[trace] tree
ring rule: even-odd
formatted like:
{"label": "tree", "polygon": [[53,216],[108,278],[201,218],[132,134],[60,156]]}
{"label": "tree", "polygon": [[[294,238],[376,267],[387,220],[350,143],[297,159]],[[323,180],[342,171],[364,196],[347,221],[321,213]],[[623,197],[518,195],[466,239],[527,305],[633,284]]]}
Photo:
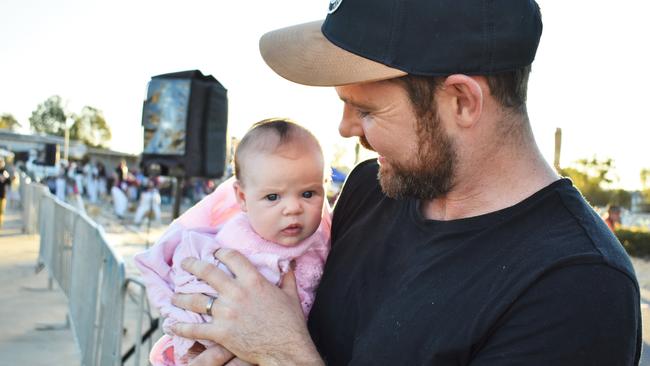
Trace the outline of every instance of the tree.
{"label": "tree", "polygon": [[36,110],[33,111],[31,116],[29,119],[31,128],[37,132],[42,132],[53,135],[64,136],[65,130],[66,115],[62,103],[62,97],[55,95],[50,97],[45,101],[37,106]]}
{"label": "tree", "polygon": [[640,172],[640,178],[643,191],[644,190],[650,189],[650,168],[642,168]]}
{"label": "tree", "polygon": [[20,124],[11,113],[5,113],[1,115],[0,116],[0,129],[8,129],[12,131],[15,131],[16,127],[20,127],[21,125]]}
{"label": "tree", "polygon": [[106,147],[111,138],[111,131],[103,115],[102,111],[90,106],[86,106],[82,108],[80,115],[73,115],[74,122],[70,129],[70,139],[82,141],[89,146],[96,147]]}
{"label": "tree", "polygon": [[631,200],[631,196],[629,192],[621,189],[611,189],[610,186],[617,180],[613,177],[614,163],[612,158],[601,160],[594,158],[591,159],[581,159],[575,162],[574,166],[560,169],[560,174],[569,177],[587,200],[593,205],[598,206],[604,206],[610,204],[614,204],[622,206],[629,207]]}

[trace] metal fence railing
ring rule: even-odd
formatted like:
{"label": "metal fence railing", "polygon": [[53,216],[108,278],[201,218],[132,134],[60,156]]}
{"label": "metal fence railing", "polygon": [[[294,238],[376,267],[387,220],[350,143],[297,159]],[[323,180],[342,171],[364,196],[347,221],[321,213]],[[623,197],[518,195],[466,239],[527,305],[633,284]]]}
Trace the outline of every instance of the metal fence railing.
{"label": "metal fence railing", "polygon": [[125,276],[124,261],[110,247],[104,237],[103,230],[82,214],[77,213],[72,220],[72,246],[73,250],[69,297],[70,316],[74,332],[82,354],[82,365],[115,365],[121,362],[122,324],[124,306]]}
{"label": "metal fence railing", "polygon": [[[80,350],[82,366],[106,366],[123,365],[135,349],[136,356],[140,356],[142,339],[142,322],[148,305],[144,296],[144,286],[136,280],[126,278],[124,259],[109,245],[102,228],[92,221],[86,214],[59,200],[43,185],[32,183],[23,173],[21,177],[20,191],[22,199],[24,228],[25,233],[39,233],[40,239],[38,266],[47,268],[48,274],[59,286],[68,299],[69,317],[75,340]],[[135,345],[127,356],[122,354],[122,347],[124,339],[124,312],[127,295],[127,286],[139,286],[137,305],[137,330],[133,336]],[[132,364],[138,366],[141,357],[135,357]],[[149,315],[150,324],[156,324]]]}
{"label": "metal fence railing", "polygon": [[23,227],[23,232],[26,234],[35,234],[39,231],[38,222],[38,218],[39,206],[42,195],[49,191],[47,187],[39,184],[32,184],[30,178],[24,173],[22,172],[18,174],[20,195],[22,207]]}
{"label": "metal fence railing", "polygon": [[[40,238],[39,257],[39,265],[47,267],[49,276],[53,278],[68,298],[70,297],[70,290],[71,278],[73,275],[72,260],[73,252],[73,231],[79,217],[71,206],[58,200],[48,192],[41,194],[41,199],[38,205],[39,209],[38,222]],[[89,243],[90,246],[95,243]]]}

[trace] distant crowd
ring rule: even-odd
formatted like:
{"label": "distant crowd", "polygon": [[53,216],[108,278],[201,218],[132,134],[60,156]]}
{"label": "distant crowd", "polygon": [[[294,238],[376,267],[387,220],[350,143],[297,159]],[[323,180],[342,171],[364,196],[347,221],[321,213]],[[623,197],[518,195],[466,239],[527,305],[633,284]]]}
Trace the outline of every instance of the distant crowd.
{"label": "distant crowd", "polygon": [[[118,166],[113,169],[108,169],[103,163],[94,161],[61,163],[56,177],[47,177],[44,182],[53,194],[61,201],[69,203],[84,212],[88,204],[99,205],[111,202],[114,214],[121,220],[126,220],[128,212],[135,211],[133,218],[134,224],[140,224],[148,212],[156,222],[160,222],[161,210],[161,205],[171,203],[174,195],[174,180],[167,177],[158,176],[148,177],[141,171],[128,165],[123,159]],[[183,186],[183,198],[187,203],[192,204],[198,201],[214,190],[215,186],[214,181],[206,179],[189,179]]]}

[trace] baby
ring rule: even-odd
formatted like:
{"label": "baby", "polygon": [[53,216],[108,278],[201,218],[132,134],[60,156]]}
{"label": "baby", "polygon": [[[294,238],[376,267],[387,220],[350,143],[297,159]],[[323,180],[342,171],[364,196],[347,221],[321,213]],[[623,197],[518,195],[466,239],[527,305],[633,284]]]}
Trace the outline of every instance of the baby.
{"label": "baby", "polygon": [[[210,322],[212,317],[176,308],[170,303],[173,293],[202,293],[218,297],[212,288],[181,268],[180,264],[183,259],[190,256],[211,262],[230,274],[228,268],[214,259],[214,252],[220,248],[233,248],[245,255],[270,282],[279,285],[291,262],[295,261],[294,271],[301,303],[305,316],[309,313],[329,248],[330,212],[325,202],[324,181],[324,161],[322,151],[315,137],[301,126],[284,119],[271,119],[256,123],[242,139],[235,152],[235,177],[221,184],[217,190],[175,221],[153,247],[135,257],[136,264],[142,273],[150,302],[159,309],[164,318],[163,329],[168,335],[170,326],[177,322]],[[186,365],[201,349],[215,345],[207,341],[195,341],[176,336],[164,335],[153,348],[149,359],[153,365]]]}

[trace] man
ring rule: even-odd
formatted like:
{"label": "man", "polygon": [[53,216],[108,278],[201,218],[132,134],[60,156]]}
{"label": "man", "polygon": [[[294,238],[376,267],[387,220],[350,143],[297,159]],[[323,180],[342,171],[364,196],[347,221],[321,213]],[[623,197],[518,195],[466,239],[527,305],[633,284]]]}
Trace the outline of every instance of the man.
{"label": "man", "polygon": [[11,181],[12,177],[8,170],[5,167],[5,162],[4,158],[0,158],[0,227],[2,227],[4,218],[4,214],[6,203],[7,192],[11,190]]}
{"label": "man", "polygon": [[207,281],[221,294],[215,301],[201,295],[176,297],[176,305],[215,316],[211,324],[176,326],[175,333],[188,337],[214,340],[226,349],[199,356],[195,364],[222,364],[235,354],[239,359],[262,365],[367,365],[371,364],[412,365],[626,365],[639,363],[641,340],[639,290],[630,261],[615,238],[567,179],[561,179],[541,156],[533,137],[526,110],[527,79],[542,31],[541,16],[533,0],[466,1],[450,0],[332,0],[327,20],[278,30],[263,36],[259,44],[268,65],[283,77],[301,84],[334,86],[345,107],[339,130],[344,137],[356,136],[367,147],[377,151],[379,159],[358,165],[348,178],[334,212],[331,251],[306,329],[301,321],[292,276],[288,274],[280,290],[266,283],[238,253],[223,250],[214,254],[234,272],[234,279],[202,262],[187,259],[183,266]]}

